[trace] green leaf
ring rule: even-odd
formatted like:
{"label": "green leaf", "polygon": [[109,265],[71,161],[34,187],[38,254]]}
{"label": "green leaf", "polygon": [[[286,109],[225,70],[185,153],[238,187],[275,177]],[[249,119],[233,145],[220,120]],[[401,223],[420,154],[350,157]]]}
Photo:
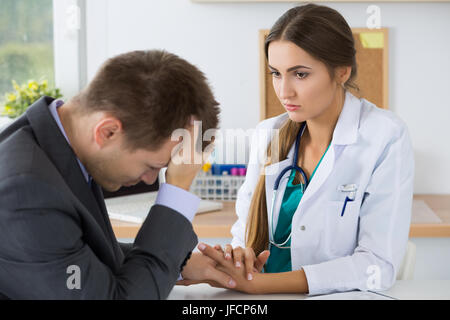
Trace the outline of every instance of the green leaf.
{"label": "green leaf", "polygon": [[19,116],[25,112],[27,108],[40,98],[45,95],[50,96],[56,99],[62,97],[62,95],[59,88],[48,88],[48,80],[44,79],[38,81],[34,80],[30,80],[25,83],[19,85],[14,79],[12,82],[12,86],[14,90],[5,94],[6,100],[4,104],[1,109],[2,109],[1,115],[5,115],[9,117],[14,118]]}

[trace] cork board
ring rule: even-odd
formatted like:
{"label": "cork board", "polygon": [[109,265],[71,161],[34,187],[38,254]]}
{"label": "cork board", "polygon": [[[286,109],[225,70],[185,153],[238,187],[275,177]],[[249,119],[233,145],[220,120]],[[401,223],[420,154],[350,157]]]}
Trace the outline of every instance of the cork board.
{"label": "cork board", "polygon": [[[354,28],[352,29],[355,43],[357,66],[357,72],[356,83],[360,89],[359,93],[353,90],[350,90],[354,95],[360,98],[364,98],[381,108],[388,109],[388,28],[375,29]],[[264,53],[264,42],[270,30],[260,30],[259,34],[260,66],[260,85],[261,103],[260,118],[261,120],[276,116],[285,112],[274,91],[272,83],[272,78],[268,71],[267,60]]]}

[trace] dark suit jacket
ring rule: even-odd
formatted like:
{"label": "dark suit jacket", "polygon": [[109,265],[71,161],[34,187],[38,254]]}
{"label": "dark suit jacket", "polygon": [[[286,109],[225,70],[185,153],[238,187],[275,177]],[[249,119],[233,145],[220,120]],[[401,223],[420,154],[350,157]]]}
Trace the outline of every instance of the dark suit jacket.
{"label": "dark suit jacket", "polygon": [[[77,162],[75,154],[60,131],[48,108],[53,98],[43,97],[31,106],[23,115],[0,134],[0,297],[14,299],[165,299],[172,289],[183,266],[197,242],[197,238],[189,221],[179,213],[165,206],[153,205],[133,244],[121,244],[117,242],[108,217],[101,189],[94,181],[91,189],[86,181]],[[75,279],[77,267],[80,277]],[[80,289],[72,286],[80,283]]]}

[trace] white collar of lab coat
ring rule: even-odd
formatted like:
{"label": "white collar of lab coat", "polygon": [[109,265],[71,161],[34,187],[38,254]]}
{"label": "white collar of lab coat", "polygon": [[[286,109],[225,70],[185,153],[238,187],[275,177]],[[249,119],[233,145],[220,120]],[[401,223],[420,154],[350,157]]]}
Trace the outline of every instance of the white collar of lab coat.
{"label": "white collar of lab coat", "polygon": [[355,143],[357,140],[361,107],[361,101],[348,91],[346,91],[344,105],[337,122],[334,132],[333,131],[332,145],[347,145]]}
{"label": "white collar of lab coat", "polygon": [[[334,130],[331,145],[349,145],[355,143],[357,140],[359,125],[360,114],[361,106],[361,101],[348,91],[346,91],[345,96],[345,101]],[[295,149],[293,144],[286,158],[292,159]]]}
{"label": "white collar of lab coat", "polygon": [[[331,145],[349,145],[355,143],[357,140],[359,125],[360,121],[361,101],[351,93],[348,91],[346,91],[344,104],[335,127],[332,138]],[[292,159],[295,149],[295,145],[293,145],[287,155],[286,159]],[[289,118],[287,117],[283,117],[284,121],[280,125]]]}
{"label": "white collar of lab coat", "polygon": [[[344,105],[340,114],[334,131],[333,136],[329,150],[324,156],[321,166],[315,174],[315,178],[311,180],[311,182],[302,198],[302,202],[307,201],[316,191],[321,186],[333,169],[336,157],[334,146],[339,145],[348,145],[357,142],[361,104],[360,100],[347,91],[345,97]],[[268,209],[270,208],[272,197],[272,192],[275,179],[281,171],[292,163],[293,154],[295,149],[293,144],[286,159],[268,166],[265,168],[266,182],[266,197]],[[277,221],[277,211],[281,204],[281,196],[275,205],[276,209],[274,213],[274,221]],[[286,178],[281,180],[280,185],[282,191],[285,187],[288,179]]]}

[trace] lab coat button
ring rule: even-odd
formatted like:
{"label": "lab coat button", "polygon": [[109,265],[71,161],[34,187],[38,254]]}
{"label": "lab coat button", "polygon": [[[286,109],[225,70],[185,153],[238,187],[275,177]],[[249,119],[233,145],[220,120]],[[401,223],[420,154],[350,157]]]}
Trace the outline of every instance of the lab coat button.
{"label": "lab coat button", "polygon": [[303,225],[299,228],[303,231],[306,229],[304,225]]}

